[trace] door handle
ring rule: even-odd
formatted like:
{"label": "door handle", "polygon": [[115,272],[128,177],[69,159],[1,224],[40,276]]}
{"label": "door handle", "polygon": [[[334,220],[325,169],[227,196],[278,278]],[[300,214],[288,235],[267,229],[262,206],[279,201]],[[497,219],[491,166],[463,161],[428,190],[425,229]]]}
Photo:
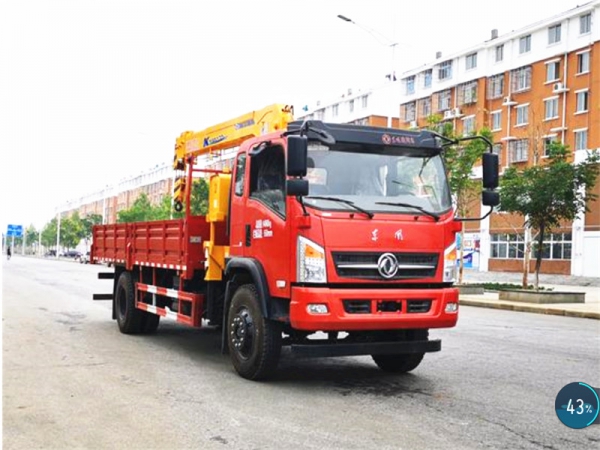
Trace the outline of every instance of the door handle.
{"label": "door handle", "polygon": [[250,224],[246,224],[245,227],[245,245],[246,247],[250,247],[251,245],[251,226]]}

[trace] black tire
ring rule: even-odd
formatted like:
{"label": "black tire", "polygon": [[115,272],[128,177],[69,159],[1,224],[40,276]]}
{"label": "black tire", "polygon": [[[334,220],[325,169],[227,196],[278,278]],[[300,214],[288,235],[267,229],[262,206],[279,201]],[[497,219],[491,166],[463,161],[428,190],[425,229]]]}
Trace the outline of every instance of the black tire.
{"label": "black tire", "polygon": [[155,314],[150,313],[142,312],[145,316],[142,323],[142,333],[147,334],[152,334],[156,332],[160,322],[160,316]]}
{"label": "black tire", "polygon": [[251,284],[246,284],[238,288],[233,296],[228,313],[227,324],[227,342],[230,356],[233,366],[241,377],[251,380],[265,379],[275,371],[280,357],[282,341],[282,330],[279,323],[264,318],[261,312],[258,296],[255,286]]}
{"label": "black tire", "polygon": [[[406,373],[418,368],[424,357],[424,353],[412,353],[410,354],[375,355],[372,355],[372,358],[378,367],[385,372],[396,373]],[[428,340],[428,330],[410,330],[405,338],[407,340]]]}
{"label": "black tire", "polygon": [[120,331],[125,334],[132,334],[151,333],[155,331],[158,326],[160,316],[135,308],[135,293],[134,286],[130,272],[125,271],[121,273],[116,286],[115,305],[116,319]]}

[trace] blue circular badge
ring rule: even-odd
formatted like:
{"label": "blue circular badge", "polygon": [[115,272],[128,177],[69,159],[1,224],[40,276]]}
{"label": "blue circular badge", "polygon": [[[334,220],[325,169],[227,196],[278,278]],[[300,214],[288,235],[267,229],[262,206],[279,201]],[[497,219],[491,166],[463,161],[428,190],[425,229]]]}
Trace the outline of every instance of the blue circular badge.
{"label": "blue circular badge", "polygon": [[574,429],[582,429],[592,424],[598,416],[600,403],[598,395],[594,388],[583,382],[574,382],[568,384],[561,389],[557,395],[555,402],[555,410],[560,421],[565,425]]}

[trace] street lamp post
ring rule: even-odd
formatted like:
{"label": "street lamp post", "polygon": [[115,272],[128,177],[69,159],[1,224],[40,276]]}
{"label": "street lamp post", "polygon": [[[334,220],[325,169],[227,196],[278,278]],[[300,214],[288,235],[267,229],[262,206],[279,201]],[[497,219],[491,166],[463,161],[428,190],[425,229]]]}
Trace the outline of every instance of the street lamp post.
{"label": "street lamp post", "polygon": [[[395,64],[395,49],[398,44],[381,33],[373,29],[360,24],[344,15],[338,14],[337,16],[339,19],[357,26],[369,34],[381,45],[391,48],[391,73],[385,76],[393,83],[396,79],[394,66]],[[394,96],[390,95],[390,105],[388,106],[387,123],[387,127],[392,127],[392,122],[395,111],[394,100]]]}

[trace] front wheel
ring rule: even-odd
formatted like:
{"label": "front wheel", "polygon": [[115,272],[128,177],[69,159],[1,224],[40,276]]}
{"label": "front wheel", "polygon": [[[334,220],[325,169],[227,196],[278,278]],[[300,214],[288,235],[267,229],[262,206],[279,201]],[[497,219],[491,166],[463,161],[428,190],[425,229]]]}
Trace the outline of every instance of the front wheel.
{"label": "front wheel", "polygon": [[282,332],[279,323],[269,320],[262,315],[257,292],[255,286],[251,284],[247,284],[238,288],[234,295],[228,312],[227,327],[227,339],[228,347],[233,366],[240,376],[247,379],[254,380],[264,379],[275,371],[280,357]]}
{"label": "front wheel", "polygon": [[386,355],[372,355],[373,360],[382,371],[393,373],[406,373],[416,369],[423,359],[425,353],[418,353],[416,354],[408,354]]}
{"label": "front wheel", "polygon": [[[424,357],[424,353],[411,353],[407,354],[377,355],[372,355],[373,360],[382,371],[393,373],[406,373],[418,368]],[[407,330],[406,334],[401,334],[401,339],[411,341],[419,341],[428,339],[428,330],[424,329],[418,330]]]}

